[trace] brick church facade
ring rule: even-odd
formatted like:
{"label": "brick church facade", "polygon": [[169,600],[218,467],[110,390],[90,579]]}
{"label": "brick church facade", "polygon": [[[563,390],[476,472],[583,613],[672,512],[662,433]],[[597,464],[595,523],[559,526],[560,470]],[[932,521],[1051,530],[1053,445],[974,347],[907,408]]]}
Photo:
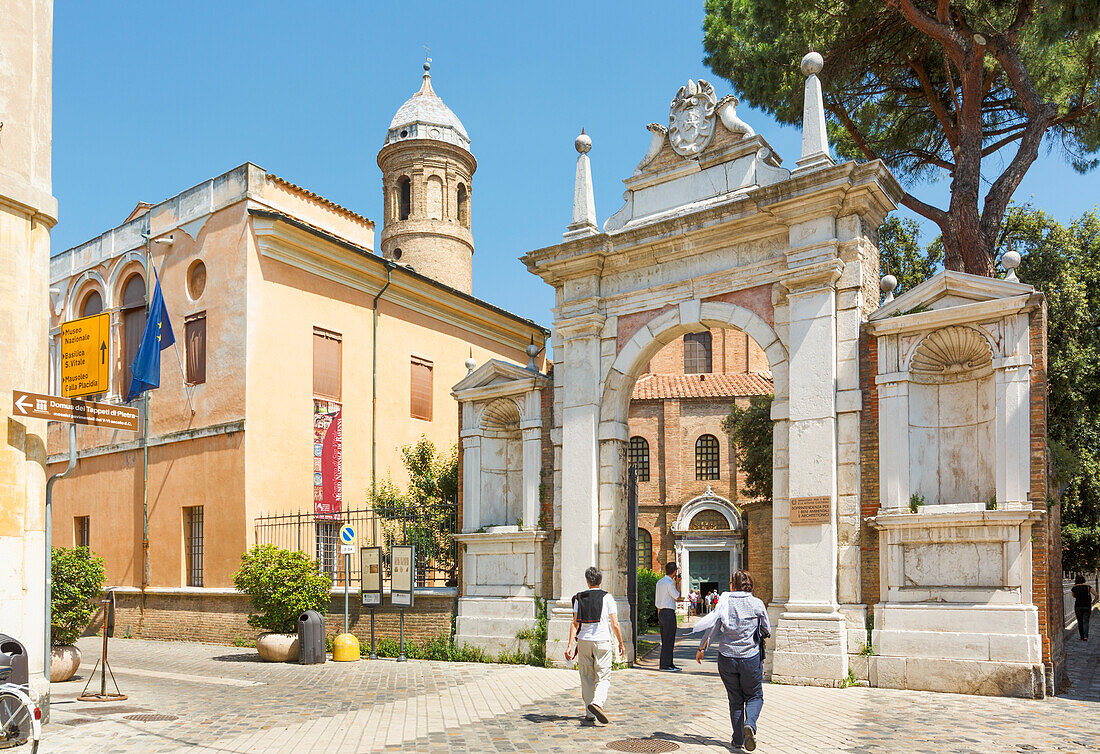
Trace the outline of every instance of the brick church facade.
{"label": "brick church facade", "polygon": [[765,599],[770,598],[771,544],[771,503],[748,498],[743,491],[744,473],[738,466],[734,446],[723,425],[734,403],[746,407],[751,396],[769,395],[774,391],[766,356],[756,341],[738,330],[716,328],[698,333],[690,333],[670,342],[654,356],[634,386],[629,413],[628,461],[636,469],[638,481],[638,566],[662,570],[663,564],[675,558],[685,572],[684,584],[703,591],[728,588],[729,573],[740,567],[750,568],[758,580],[758,593]]}

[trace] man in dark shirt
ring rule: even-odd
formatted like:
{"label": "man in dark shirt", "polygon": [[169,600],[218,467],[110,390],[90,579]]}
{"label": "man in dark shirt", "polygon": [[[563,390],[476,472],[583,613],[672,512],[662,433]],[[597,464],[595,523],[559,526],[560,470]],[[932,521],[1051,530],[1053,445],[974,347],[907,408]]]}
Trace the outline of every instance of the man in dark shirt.
{"label": "man in dark shirt", "polygon": [[1086,584],[1084,575],[1076,575],[1075,583],[1071,590],[1074,601],[1074,607],[1080,639],[1088,642],[1089,625],[1092,609],[1100,597],[1092,586]]}

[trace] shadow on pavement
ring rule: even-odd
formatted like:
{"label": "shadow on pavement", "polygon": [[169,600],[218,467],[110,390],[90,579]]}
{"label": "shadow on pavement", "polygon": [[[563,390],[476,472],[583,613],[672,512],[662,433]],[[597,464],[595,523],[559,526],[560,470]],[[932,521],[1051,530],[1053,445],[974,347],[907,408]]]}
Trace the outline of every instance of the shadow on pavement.
{"label": "shadow on pavement", "polygon": [[240,653],[216,656],[209,659],[219,662],[263,663],[263,661],[256,652],[248,652],[246,653]]}
{"label": "shadow on pavement", "polygon": [[568,722],[576,722],[579,724],[583,722],[583,718],[580,714],[572,715],[565,715],[538,713],[528,713],[521,716],[526,720],[533,723]]}
{"label": "shadow on pavement", "polygon": [[721,740],[711,737],[702,735],[680,734],[667,733],[662,731],[656,731],[646,738],[665,740],[690,745],[707,747],[730,748],[731,742],[727,740]]}

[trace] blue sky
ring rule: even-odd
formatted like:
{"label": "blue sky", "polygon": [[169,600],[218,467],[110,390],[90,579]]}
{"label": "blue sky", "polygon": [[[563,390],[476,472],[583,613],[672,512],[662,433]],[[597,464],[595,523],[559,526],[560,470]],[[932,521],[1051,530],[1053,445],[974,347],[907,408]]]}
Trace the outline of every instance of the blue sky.
{"label": "blue sky", "polygon": [[[721,96],[734,90],[702,65],[702,2],[475,3],[471,2],[95,2],[57,0],[55,8],[53,185],[62,216],[52,235],[54,251],[67,249],[122,222],[138,200],[159,201],[248,160],[381,223],[381,177],[375,159],[394,111],[419,87],[425,44],[431,47],[433,87],[466,125],[478,163],[472,194],[475,295],[548,325],[553,291],[516,261],[525,251],[557,243],[570,220],[575,157],[573,140],[583,126],[591,136],[596,207],[601,223],[621,206],[622,183],[649,145],[646,123],[667,121],[668,103],[687,78],[708,78]],[[1057,155],[1048,155],[1034,165],[1016,195],[1067,221],[1100,203],[1100,172],[1080,177]],[[800,133],[744,106],[738,114],[768,139],[790,168],[800,152]],[[922,187],[918,194],[944,206],[947,184]]]}

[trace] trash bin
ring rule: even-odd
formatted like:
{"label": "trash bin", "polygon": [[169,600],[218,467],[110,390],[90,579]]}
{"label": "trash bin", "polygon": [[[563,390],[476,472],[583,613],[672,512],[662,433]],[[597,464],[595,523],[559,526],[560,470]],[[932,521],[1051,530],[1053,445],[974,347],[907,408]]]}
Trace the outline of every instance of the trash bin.
{"label": "trash bin", "polygon": [[29,684],[28,658],[25,646],[13,637],[5,634],[0,634],[0,667],[12,667],[12,673],[7,682],[24,686]]}
{"label": "trash bin", "polygon": [[309,610],[304,612],[299,616],[298,623],[299,653],[299,664],[322,664],[326,662],[325,645],[325,627],[323,618],[317,611]]}

